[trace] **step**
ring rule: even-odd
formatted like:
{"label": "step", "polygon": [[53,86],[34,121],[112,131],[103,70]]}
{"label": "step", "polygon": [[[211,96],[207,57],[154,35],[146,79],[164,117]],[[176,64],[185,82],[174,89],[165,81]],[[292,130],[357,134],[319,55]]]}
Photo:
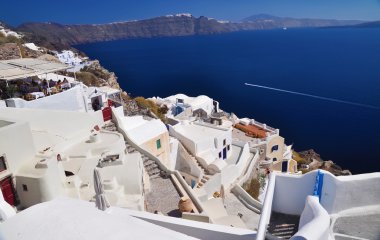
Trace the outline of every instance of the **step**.
{"label": "step", "polygon": [[203,184],[207,182],[209,180],[207,179],[202,178],[201,181]]}
{"label": "step", "polygon": [[150,165],[146,167],[145,166],[146,171],[149,171],[147,172],[154,170],[154,169],[158,169],[158,165],[156,164],[152,164]]}
{"label": "step", "polygon": [[144,163],[144,167],[146,167],[152,164],[156,164],[157,165],[155,161],[153,160],[147,159],[149,160],[145,160]]}
{"label": "step", "polygon": [[160,169],[156,168],[155,169],[148,171],[147,172],[149,176],[155,175],[156,174],[160,174]]}

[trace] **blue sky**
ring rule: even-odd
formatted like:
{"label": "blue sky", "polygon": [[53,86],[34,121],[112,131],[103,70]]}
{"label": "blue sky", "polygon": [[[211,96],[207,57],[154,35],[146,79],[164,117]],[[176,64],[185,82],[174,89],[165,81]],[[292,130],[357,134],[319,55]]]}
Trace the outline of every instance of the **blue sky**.
{"label": "blue sky", "polygon": [[67,24],[94,23],[101,23],[139,19],[143,19],[168,14],[187,12],[191,13],[195,16],[206,16],[216,18],[222,20],[230,20],[237,21],[254,14],[265,13],[279,16],[344,19],[380,20],[380,0],[110,0],[106,1],[86,0],[11,0],[2,0],[0,11],[0,20],[4,21],[12,25],[17,25],[24,22],[55,22]]}

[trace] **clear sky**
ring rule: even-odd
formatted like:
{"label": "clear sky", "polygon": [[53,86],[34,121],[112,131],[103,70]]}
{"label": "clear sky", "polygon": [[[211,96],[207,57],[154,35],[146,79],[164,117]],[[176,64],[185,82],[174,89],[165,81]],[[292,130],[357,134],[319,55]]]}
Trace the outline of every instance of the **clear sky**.
{"label": "clear sky", "polygon": [[298,17],[344,19],[373,20],[380,20],[380,0],[2,0],[0,8],[0,20],[15,26],[24,22],[56,22],[66,24],[97,23],[103,23],[147,18],[169,14],[180,13],[191,13],[195,16],[206,16],[216,18],[222,20],[228,20],[237,21],[252,15],[262,13],[270,14],[279,16]]}

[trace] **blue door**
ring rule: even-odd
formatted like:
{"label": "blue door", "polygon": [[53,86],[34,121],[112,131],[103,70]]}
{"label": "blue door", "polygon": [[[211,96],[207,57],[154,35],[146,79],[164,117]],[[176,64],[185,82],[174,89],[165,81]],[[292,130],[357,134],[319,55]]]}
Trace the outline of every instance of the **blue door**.
{"label": "blue door", "polygon": [[282,164],[282,172],[287,172],[288,166],[288,162],[287,161],[283,161]]}
{"label": "blue door", "polygon": [[194,188],[196,184],[195,180],[191,180],[191,187]]}
{"label": "blue door", "polygon": [[223,150],[223,159],[225,160],[227,157],[227,150],[226,146]]}

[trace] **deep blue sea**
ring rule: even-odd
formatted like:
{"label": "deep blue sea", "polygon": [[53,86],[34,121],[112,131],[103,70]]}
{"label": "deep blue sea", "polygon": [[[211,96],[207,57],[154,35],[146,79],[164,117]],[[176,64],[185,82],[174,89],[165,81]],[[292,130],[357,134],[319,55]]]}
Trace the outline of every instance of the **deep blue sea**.
{"label": "deep blue sea", "polygon": [[321,29],[297,29],[240,32],[216,35],[183,37],[125,40],[81,45],[77,47],[93,58],[99,59],[104,66],[118,75],[121,87],[133,96],[151,97],[156,96],[164,97],[178,93],[184,93],[191,96],[203,94],[218,100],[222,109],[236,114],[240,117],[250,117],[279,129],[288,144],[293,144],[297,151],[313,148],[326,160],[331,160],[354,173],[360,173],[380,171],[380,110],[372,109],[246,86],[245,82],[366,104],[380,106],[380,29],[353,29],[347,28]]}

